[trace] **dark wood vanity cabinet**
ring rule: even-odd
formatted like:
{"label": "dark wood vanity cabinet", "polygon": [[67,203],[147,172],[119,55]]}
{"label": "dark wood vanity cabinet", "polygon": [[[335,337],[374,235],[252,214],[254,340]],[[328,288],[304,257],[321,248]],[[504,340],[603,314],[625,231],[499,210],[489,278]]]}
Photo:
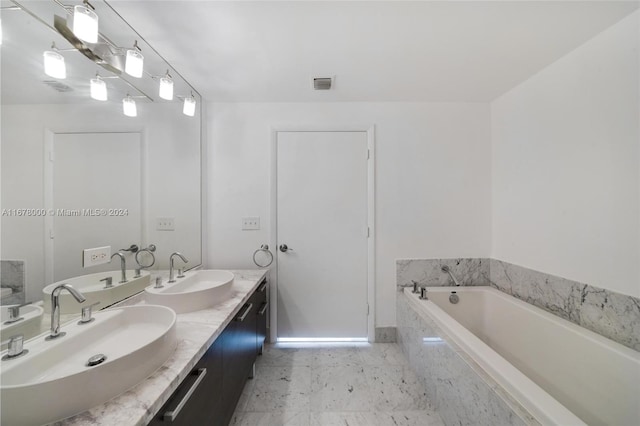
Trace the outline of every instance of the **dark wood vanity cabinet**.
{"label": "dark wood vanity cabinet", "polygon": [[214,342],[189,374],[149,424],[150,426],[169,425],[228,426],[247,379],[253,376],[253,366],[257,355],[261,350],[266,334],[268,310],[266,292],[267,282],[264,278],[249,299],[238,312],[222,333]]}

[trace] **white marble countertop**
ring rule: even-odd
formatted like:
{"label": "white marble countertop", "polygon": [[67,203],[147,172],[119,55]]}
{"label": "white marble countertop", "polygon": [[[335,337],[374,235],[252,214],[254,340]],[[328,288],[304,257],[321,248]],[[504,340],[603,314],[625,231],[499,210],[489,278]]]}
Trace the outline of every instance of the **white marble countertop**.
{"label": "white marble countertop", "polygon": [[[53,423],[56,426],[131,426],[146,425],[160,409],[200,359],[208,348],[222,332],[233,317],[242,307],[267,271],[263,270],[231,270],[235,275],[233,296],[225,302],[208,309],[178,315],[176,327],[178,339],[177,348],[169,360],[152,375],[131,389],[103,404],[69,418]],[[126,300],[117,306],[144,304],[144,292]]]}

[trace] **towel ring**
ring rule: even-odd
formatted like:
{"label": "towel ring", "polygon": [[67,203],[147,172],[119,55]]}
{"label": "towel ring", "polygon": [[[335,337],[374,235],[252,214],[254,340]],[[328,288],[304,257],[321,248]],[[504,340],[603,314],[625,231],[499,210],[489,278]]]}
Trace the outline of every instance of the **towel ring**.
{"label": "towel ring", "polygon": [[[273,255],[269,249],[269,245],[264,244],[262,246],[253,253],[253,262],[259,267],[264,268],[270,266],[274,260]],[[260,252],[264,252],[268,254],[270,259],[268,263],[265,265],[261,265],[256,259],[256,255]]]}
{"label": "towel ring", "polygon": [[[135,259],[141,269],[147,269],[153,267],[156,261],[156,259],[154,253],[152,253],[156,251],[156,247],[154,244],[150,244],[149,246],[136,252],[135,257]],[[139,256],[142,252],[146,252],[150,254],[152,259],[151,263],[147,265],[144,264],[140,261]]]}

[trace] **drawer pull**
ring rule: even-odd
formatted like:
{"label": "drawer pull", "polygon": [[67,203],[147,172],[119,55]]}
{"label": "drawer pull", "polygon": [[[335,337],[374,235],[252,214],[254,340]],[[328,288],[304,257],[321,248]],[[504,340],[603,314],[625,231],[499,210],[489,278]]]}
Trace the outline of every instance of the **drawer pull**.
{"label": "drawer pull", "polygon": [[260,292],[264,292],[266,290],[267,284],[266,279],[265,282],[264,280],[260,286],[257,291]]}
{"label": "drawer pull", "polygon": [[268,304],[266,301],[262,306],[258,312],[259,315],[264,315],[267,309],[268,305]]}
{"label": "drawer pull", "polygon": [[173,422],[177,417],[184,406],[189,400],[192,395],[196,390],[204,378],[207,372],[207,368],[199,368],[197,374],[198,376],[196,380],[174,410],[165,412],[163,416],[163,420],[166,421]]}
{"label": "drawer pull", "polygon": [[253,304],[248,304],[246,309],[244,313],[238,316],[236,320],[240,322],[244,321],[251,310],[253,306]]}

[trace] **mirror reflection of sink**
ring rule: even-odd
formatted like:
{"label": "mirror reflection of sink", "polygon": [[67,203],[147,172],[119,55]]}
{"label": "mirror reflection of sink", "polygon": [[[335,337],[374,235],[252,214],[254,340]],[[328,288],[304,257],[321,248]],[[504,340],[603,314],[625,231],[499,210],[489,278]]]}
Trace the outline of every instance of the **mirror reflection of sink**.
{"label": "mirror reflection of sink", "polygon": [[[170,358],[176,346],[176,313],[163,306],[140,305],[101,311],[95,314],[93,322],[82,325],[74,323],[62,327],[66,335],[50,341],[45,340],[48,332],[26,342],[23,347],[29,350],[28,354],[13,359],[1,361],[0,388],[2,403],[1,424],[18,426],[49,423],[81,412],[103,403],[129,389],[149,376]],[[105,360],[93,366],[88,366],[88,360],[99,354],[106,356]]]}
{"label": "mirror reflection of sink", "polygon": [[[2,335],[2,340],[5,340],[14,335],[22,334],[25,336],[33,336],[39,333],[41,325],[41,321],[44,310],[42,306],[41,306],[31,304],[20,307],[19,312],[19,318],[23,319],[10,323],[6,323],[9,319],[9,306],[1,306],[0,314],[1,320],[0,327],[0,331]],[[6,345],[2,345],[2,349],[5,349]]]}
{"label": "mirror reflection of sink", "polygon": [[193,272],[189,272],[185,278],[177,278],[175,283],[163,282],[164,287],[159,289],[152,286],[145,288],[145,299],[147,303],[161,305],[169,307],[178,313],[192,312],[213,306],[228,299],[232,293],[231,287],[234,280],[234,274],[228,271],[220,270],[201,270]]}
{"label": "mirror reflection of sink", "polygon": [[[69,284],[84,295],[87,300],[80,305],[67,291],[60,294],[60,302],[61,314],[76,314],[80,313],[82,307],[99,302],[96,310],[102,309],[144,290],[150,284],[150,273],[147,271],[141,271],[141,277],[137,278],[133,278],[136,272],[132,270],[127,270],[126,273],[128,279],[127,283],[119,283],[121,276],[121,271],[119,270],[91,274],[80,276],[57,282],[47,286],[43,289],[44,309],[46,313],[51,313],[51,294],[54,288],[63,283]],[[105,288],[105,281],[99,281],[110,276],[112,280],[113,287],[109,288]]]}

